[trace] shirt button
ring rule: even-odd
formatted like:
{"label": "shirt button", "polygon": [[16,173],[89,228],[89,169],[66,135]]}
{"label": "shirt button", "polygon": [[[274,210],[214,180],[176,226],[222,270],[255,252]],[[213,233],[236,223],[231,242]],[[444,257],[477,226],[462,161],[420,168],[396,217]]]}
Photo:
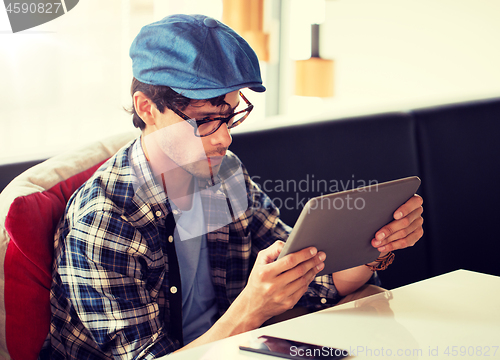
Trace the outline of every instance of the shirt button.
{"label": "shirt button", "polygon": [[170,289],[170,292],[173,294],[177,293],[177,288],[174,286],[173,285]]}
{"label": "shirt button", "polygon": [[327,300],[326,298],[321,298],[320,302],[323,304],[326,304]]}
{"label": "shirt button", "polygon": [[161,211],[156,211],[156,213],[155,213],[157,217],[159,217],[163,214],[162,213]]}
{"label": "shirt button", "polygon": [[175,210],[177,209],[173,210],[173,214],[176,215],[180,214],[179,213],[179,210]]}
{"label": "shirt button", "polygon": [[168,238],[168,242],[171,243],[174,241],[173,236],[169,236]]}

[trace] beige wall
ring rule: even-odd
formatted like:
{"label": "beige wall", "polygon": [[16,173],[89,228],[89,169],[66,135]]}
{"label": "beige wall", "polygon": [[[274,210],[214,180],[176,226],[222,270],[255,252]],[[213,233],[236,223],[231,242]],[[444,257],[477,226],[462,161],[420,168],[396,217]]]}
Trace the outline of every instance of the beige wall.
{"label": "beige wall", "polygon": [[[321,56],[335,60],[335,97],[329,100],[307,99],[292,97],[286,99],[286,108],[290,114],[299,114],[306,108],[313,106],[318,111],[340,116],[351,113],[363,113],[459,101],[485,97],[500,96],[500,1],[480,0],[327,0],[325,8],[326,20],[322,26],[321,47]],[[302,42],[292,39],[297,48],[289,49],[290,58],[300,58],[308,55],[307,37]],[[283,91],[291,93],[292,83],[283,86]],[[289,72],[294,70],[291,64]],[[292,22],[294,28],[298,25]]]}
{"label": "beige wall", "polygon": [[[284,24],[283,40],[281,80],[282,108],[286,118],[263,119],[264,95],[249,94],[253,102],[259,104],[242,131],[265,125],[277,125],[307,121],[312,117],[329,118],[407,108],[500,95],[500,20],[500,0],[327,0],[321,42],[322,57],[335,59],[335,96],[330,99],[293,97],[293,59],[309,55],[308,26],[290,21],[291,0],[283,0]],[[28,158],[45,157],[114,133],[132,129],[130,118],[121,108],[129,104],[131,64],[128,54],[130,43],[142,25],[159,18],[170,9],[179,10],[180,3],[188,7],[186,11],[193,12],[195,0],[180,2],[173,0],[84,0],[65,15],[41,26],[16,34],[11,34],[6,13],[0,8],[0,162],[16,161]],[[208,0],[203,0],[208,10],[217,8],[208,6]],[[292,29],[299,29],[299,37]]]}

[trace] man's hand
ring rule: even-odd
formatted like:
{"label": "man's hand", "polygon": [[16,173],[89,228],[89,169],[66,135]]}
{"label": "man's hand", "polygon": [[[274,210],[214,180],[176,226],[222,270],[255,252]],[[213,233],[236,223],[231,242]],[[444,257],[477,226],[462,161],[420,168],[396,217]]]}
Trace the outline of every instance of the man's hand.
{"label": "man's hand", "polygon": [[292,308],[302,296],[317,273],[323,269],[326,256],[324,252],[317,252],[316,248],[310,247],[284,257],[276,261],[284,245],[283,241],[278,241],[269,247],[259,252],[254,266],[249,277],[248,284],[237,299],[245,303],[245,311],[255,323],[251,326],[257,327],[270,318]]}
{"label": "man's hand", "polygon": [[[422,225],[423,221],[422,215],[423,211],[422,205],[423,201],[420,196],[415,195],[396,210],[393,215],[395,220],[391,222],[379,230],[372,241],[372,245],[378,249],[381,253],[380,255],[385,255],[387,252],[412,246],[422,237],[423,233]],[[356,290],[365,283],[372,275],[372,271],[367,267],[363,265],[357,267],[337,272],[332,274],[334,283],[340,296],[345,296]],[[376,265],[376,263],[370,263],[370,265]]]}
{"label": "man's hand", "polygon": [[247,285],[223,315],[207,332],[184,347],[178,350],[179,351],[221,339],[257,328],[270,318],[292,308],[305,292],[317,273],[323,269],[326,256],[324,252],[317,252],[316,248],[310,247],[276,260],[283,248],[284,242],[276,241],[273,245],[259,252],[256,261],[249,277]]}
{"label": "man's hand", "polygon": [[394,250],[405,248],[413,245],[423,236],[423,227],[422,229],[423,220],[422,216],[423,210],[422,206],[423,202],[422,198],[418,195],[415,195],[395,211],[393,216],[395,220],[380,229],[375,235],[375,237],[372,241],[372,245],[378,249],[381,253],[385,253]]}

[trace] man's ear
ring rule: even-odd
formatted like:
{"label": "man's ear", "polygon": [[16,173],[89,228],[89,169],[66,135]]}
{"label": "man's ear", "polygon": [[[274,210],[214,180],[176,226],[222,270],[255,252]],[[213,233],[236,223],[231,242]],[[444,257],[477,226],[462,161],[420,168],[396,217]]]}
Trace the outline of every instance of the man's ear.
{"label": "man's ear", "polygon": [[155,118],[154,113],[156,109],[157,112],[156,106],[152,100],[140,91],[136,91],[133,95],[133,104],[136,112],[139,117],[148,125],[155,125]]}

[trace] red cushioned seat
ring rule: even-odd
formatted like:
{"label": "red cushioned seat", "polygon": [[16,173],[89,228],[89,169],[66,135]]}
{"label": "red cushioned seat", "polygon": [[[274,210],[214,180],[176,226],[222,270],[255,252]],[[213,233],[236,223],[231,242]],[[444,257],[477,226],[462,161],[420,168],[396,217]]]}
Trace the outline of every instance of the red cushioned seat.
{"label": "red cushioned seat", "polygon": [[4,359],[25,360],[36,359],[49,330],[50,314],[49,294],[52,276],[51,271],[53,256],[53,238],[55,229],[64,211],[67,202],[72,193],[96,171],[98,167],[123,146],[136,137],[139,133],[133,132],[117,135],[90,145],[77,151],[57,156],[31,168],[12,181],[0,194],[0,358]]}

